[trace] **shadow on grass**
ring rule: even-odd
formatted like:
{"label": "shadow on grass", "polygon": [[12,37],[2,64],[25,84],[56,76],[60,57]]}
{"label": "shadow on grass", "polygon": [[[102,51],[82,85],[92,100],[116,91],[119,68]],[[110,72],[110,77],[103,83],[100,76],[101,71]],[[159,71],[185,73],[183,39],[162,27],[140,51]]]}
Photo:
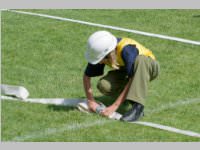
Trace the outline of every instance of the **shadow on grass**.
{"label": "shadow on grass", "polygon": [[77,108],[67,106],[53,105],[48,105],[48,107],[47,105],[48,109],[55,111],[71,111]]}
{"label": "shadow on grass", "polygon": [[[97,102],[101,102],[105,105],[108,106],[112,105],[112,104],[116,99],[117,97],[101,96],[99,97],[95,97],[95,99]],[[48,106],[47,105],[48,109],[55,111],[72,111],[78,108],[74,107],[68,106],[55,105],[51,105],[53,104],[49,105]],[[120,108],[116,111],[123,114],[124,112],[128,111],[128,108],[129,110],[131,105],[127,102],[126,101],[119,107]],[[83,99],[85,98],[81,98],[79,99]]]}
{"label": "shadow on grass", "polygon": [[194,18],[200,18],[200,15],[193,15]]}
{"label": "shadow on grass", "polygon": [[[96,100],[103,103],[104,105],[108,106],[112,105],[115,101],[117,97],[103,96],[99,97],[95,97],[95,101]],[[122,114],[123,114],[128,111],[131,107],[131,105],[128,101],[124,101],[124,104],[123,102],[119,108],[118,108],[117,112],[121,113]]]}
{"label": "shadow on grass", "polygon": [[46,107],[50,110],[57,111],[71,111],[75,109],[78,109],[74,106],[66,106],[70,104],[71,105],[77,105],[75,104],[81,100],[84,100],[85,98],[86,97],[81,97],[79,98],[75,98],[67,99],[63,100],[66,101],[62,103],[65,105],[58,105],[50,104]]}

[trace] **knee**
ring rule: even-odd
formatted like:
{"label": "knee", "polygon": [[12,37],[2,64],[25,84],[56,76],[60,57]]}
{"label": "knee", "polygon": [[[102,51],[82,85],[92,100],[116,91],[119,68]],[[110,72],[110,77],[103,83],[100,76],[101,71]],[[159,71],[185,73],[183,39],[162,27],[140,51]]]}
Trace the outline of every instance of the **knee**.
{"label": "knee", "polygon": [[112,96],[113,95],[112,86],[111,88],[111,83],[108,81],[104,79],[100,79],[98,82],[97,87],[99,91],[103,94],[108,96]]}

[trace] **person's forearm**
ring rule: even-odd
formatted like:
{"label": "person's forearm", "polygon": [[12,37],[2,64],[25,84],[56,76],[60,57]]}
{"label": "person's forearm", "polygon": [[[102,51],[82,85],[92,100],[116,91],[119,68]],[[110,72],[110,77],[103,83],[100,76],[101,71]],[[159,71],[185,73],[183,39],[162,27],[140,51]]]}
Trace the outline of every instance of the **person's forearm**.
{"label": "person's forearm", "polygon": [[118,108],[125,100],[127,94],[129,90],[131,83],[132,80],[130,78],[128,82],[126,85],[123,90],[120,94],[116,100],[113,104],[114,105]]}
{"label": "person's forearm", "polygon": [[83,83],[85,91],[86,96],[88,101],[94,101],[93,94],[92,95],[92,90],[90,81],[90,77],[89,77],[84,74],[83,77]]}
{"label": "person's forearm", "polygon": [[87,102],[90,110],[94,112],[96,112],[96,109],[99,104],[97,104],[93,96],[92,91],[91,84],[90,79],[91,81],[90,77],[89,77],[85,75],[83,77],[83,83],[85,91],[86,96],[87,98]]}
{"label": "person's forearm", "polygon": [[110,115],[118,109],[120,105],[124,102],[129,89],[131,84],[131,78],[126,85],[123,90],[120,94],[116,100],[113,104],[102,111],[102,115],[105,116],[109,116]]}

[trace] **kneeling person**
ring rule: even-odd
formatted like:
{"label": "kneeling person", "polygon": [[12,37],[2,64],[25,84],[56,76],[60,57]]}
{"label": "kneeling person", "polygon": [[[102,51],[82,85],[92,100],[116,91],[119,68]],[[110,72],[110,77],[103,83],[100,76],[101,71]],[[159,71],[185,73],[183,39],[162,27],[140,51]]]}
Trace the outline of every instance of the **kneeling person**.
{"label": "kneeling person", "polygon": [[108,116],[117,110],[122,103],[126,100],[131,102],[132,108],[122,116],[121,120],[124,121],[129,121],[129,122],[138,120],[143,114],[148,85],[149,82],[157,77],[160,69],[159,64],[156,60],[152,52],[133,39],[127,38],[118,38],[113,35],[109,32],[105,31],[97,31],[90,36],[88,40],[87,46],[87,50],[85,54],[86,59],[88,63],[84,73],[83,79],[83,83],[90,110],[95,112],[95,111],[99,104],[94,99],[90,82],[92,77],[100,76],[104,74],[104,69],[105,65],[109,65],[112,69],[104,76],[99,80],[97,87],[102,94],[113,96],[117,94],[118,96],[114,103],[103,110],[101,113],[104,116]]}

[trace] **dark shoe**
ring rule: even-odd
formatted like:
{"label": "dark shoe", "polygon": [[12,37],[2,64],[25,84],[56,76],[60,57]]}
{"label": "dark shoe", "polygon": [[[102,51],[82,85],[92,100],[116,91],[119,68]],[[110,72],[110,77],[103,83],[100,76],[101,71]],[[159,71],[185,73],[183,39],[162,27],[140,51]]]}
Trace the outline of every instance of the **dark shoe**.
{"label": "dark shoe", "polygon": [[120,120],[123,121],[132,122],[133,121],[137,121],[140,117],[144,115],[143,110],[144,110],[144,106],[142,104],[136,103],[135,103],[132,108],[133,109],[131,109],[126,113],[124,114]]}

